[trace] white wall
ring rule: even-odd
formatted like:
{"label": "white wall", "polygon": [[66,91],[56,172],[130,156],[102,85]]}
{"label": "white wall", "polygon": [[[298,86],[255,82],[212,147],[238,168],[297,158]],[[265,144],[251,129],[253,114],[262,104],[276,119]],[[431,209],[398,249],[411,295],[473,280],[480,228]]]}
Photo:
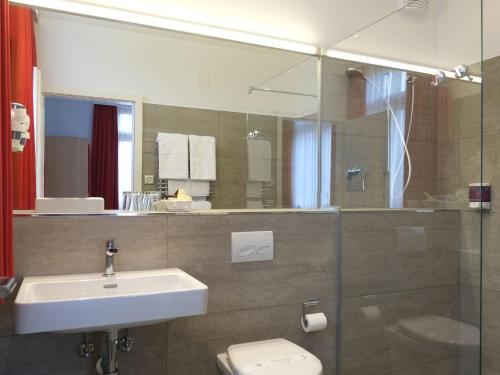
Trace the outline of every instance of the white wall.
{"label": "white wall", "polygon": [[[251,97],[247,93],[248,86],[264,81],[302,61],[306,56],[264,48],[185,35],[104,21],[46,12],[41,12],[37,32],[39,63],[44,75],[44,91],[99,91],[105,93],[144,97],[144,102],[243,112],[295,116],[299,117],[316,111],[317,103],[316,99],[273,94],[254,93]],[[349,38],[332,46],[335,48],[375,56],[449,69],[461,63],[472,64],[480,62],[480,0],[431,0],[431,7],[427,14],[403,10],[361,32],[358,39]],[[262,86],[284,90],[317,93],[315,58],[309,58],[301,64]],[[496,20],[500,14],[500,0],[484,0],[484,54],[486,59],[500,55],[500,23]],[[209,88],[203,88],[202,81],[208,77]],[[366,19],[365,8],[358,12]],[[346,34],[351,31],[349,27],[345,27]]]}
{"label": "white wall", "polygon": [[[413,63],[449,70],[460,64],[475,64],[481,60],[481,0],[430,0],[430,8],[428,13],[404,9],[361,32],[358,39],[350,38],[338,43],[334,47],[342,50]],[[500,2],[496,0],[485,0],[485,58],[500,55],[500,24],[498,20],[500,13]]]}
{"label": "white wall", "polygon": [[472,65],[481,61],[481,0],[440,0],[439,5],[437,19],[438,28],[437,31],[439,54],[438,59],[440,66],[452,68],[460,64]]}
{"label": "white wall", "polygon": [[435,14],[435,6],[432,6],[428,14],[417,11],[402,10],[395,14],[381,21],[358,33],[356,37],[350,37],[332,46],[335,49],[377,57],[385,58],[412,63],[423,64],[432,62],[431,66],[436,62],[438,45],[436,37],[437,31],[435,19],[429,15]]}
{"label": "white wall", "polygon": [[484,58],[487,59],[500,56],[500,1],[496,0],[483,0],[484,18],[483,24],[484,36]]}
{"label": "white wall", "polygon": [[[316,110],[316,101],[306,98],[275,94],[258,94],[248,95],[248,87],[265,80],[304,60],[304,55],[180,34],[134,26],[43,11],[40,15],[36,30],[39,64],[44,76],[44,91],[84,93],[89,91],[111,95],[141,96],[145,102],[149,103],[275,115],[302,116]],[[296,91],[316,93],[316,76],[315,65],[309,62],[294,68],[291,72],[276,80],[274,88]]]}
{"label": "white wall", "polygon": [[267,36],[306,43],[323,48],[327,47],[364,26],[398,9],[402,4],[401,0],[254,0],[250,1],[238,0],[212,0],[208,1],[192,0],[66,0],[64,1],[82,3],[158,16],[178,20]]}

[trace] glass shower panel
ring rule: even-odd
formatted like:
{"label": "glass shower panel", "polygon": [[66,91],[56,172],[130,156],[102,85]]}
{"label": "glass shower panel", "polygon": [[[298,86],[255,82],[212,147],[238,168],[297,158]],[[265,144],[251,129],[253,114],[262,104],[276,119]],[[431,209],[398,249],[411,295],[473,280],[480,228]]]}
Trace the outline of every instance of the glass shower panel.
{"label": "glass shower panel", "polygon": [[318,57],[307,57],[290,67],[271,76],[261,77],[250,85],[248,103],[254,107],[272,106],[275,112],[271,116],[249,111],[246,117],[246,150],[248,157],[245,198],[247,208],[317,208],[319,198],[320,172],[319,168],[320,152],[330,152],[330,146],[320,144],[318,121]]}
{"label": "glass shower panel", "polygon": [[469,185],[481,183],[481,39],[480,28],[481,2],[476,0],[444,1],[418,1],[423,7],[407,7],[332,45],[321,63],[321,125],[330,128],[331,153],[329,158],[331,179],[329,193],[330,205],[341,206],[341,236],[339,260],[339,370],[342,375],[480,374],[481,211],[469,207]]}
{"label": "glass shower panel", "polygon": [[[497,18],[500,13],[500,2],[492,0],[483,0],[483,96],[482,100],[483,110],[483,181],[491,184],[494,191],[500,176],[500,160],[499,156],[500,144],[500,109],[499,105],[500,91],[500,25]],[[500,216],[498,208],[498,195],[492,194],[491,210],[483,215],[482,248],[483,255],[482,290],[482,375],[492,375],[500,373],[500,358],[499,354],[500,338],[500,260],[498,252]]]}
{"label": "glass shower panel", "polygon": [[[218,102],[217,106],[209,105],[210,110],[195,111],[192,123],[195,128],[182,124],[182,132],[215,136],[217,145],[217,179],[211,185],[210,199],[213,208],[232,209],[255,209],[285,207],[290,207],[291,203],[288,197],[290,193],[289,158],[297,153],[291,152],[290,137],[290,123],[306,122],[312,130],[317,131],[316,121],[318,109],[317,87],[318,73],[318,58],[306,55],[262,47],[241,45],[234,43],[224,42],[228,49],[225,53],[234,60],[226,60],[227,68],[218,67],[217,73],[224,69],[224,74],[219,73],[212,79],[205,82],[211,90],[197,90],[196,93],[205,95],[209,103]],[[308,187],[306,194],[314,189],[314,199],[318,194],[316,185]],[[218,59],[225,55],[215,51],[213,57]],[[316,152],[313,156],[315,165],[319,162]],[[205,120],[210,120],[211,126],[205,125]],[[320,140],[317,134],[313,140]],[[309,195],[302,194],[307,200]],[[304,136],[310,135],[306,130]]]}

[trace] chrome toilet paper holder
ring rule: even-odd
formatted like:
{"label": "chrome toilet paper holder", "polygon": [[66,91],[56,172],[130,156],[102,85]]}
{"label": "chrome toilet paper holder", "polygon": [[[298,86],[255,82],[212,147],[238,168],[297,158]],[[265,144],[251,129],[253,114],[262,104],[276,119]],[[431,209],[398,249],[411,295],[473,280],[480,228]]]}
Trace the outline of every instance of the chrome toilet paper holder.
{"label": "chrome toilet paper holder", "polygon": [[[308,309],[315,307],[320,305],[320,300],[311,300],[302,303],[302,319],[305,323],[306,321],[306,316],[308,312]],[[328,314],[325,313],[325,315],[328,319]]]}

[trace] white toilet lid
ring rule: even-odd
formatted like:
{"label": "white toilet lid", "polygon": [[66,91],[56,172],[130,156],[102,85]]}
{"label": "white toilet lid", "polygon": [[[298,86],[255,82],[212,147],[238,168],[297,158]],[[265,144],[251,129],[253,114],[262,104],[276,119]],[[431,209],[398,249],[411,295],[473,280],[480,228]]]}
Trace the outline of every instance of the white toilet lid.
{"label": "white toilet lid", "polygon": [[276,339],[233,345],[228,348],[227,352],[232,370],[237,375],[322,375],[322,366],[320,360],[312,354],[299,346],[287,340],[281,339]]}
{"label": "white toilet lid", "polygon": [[478,347],[480,342],[480,329],[469,324],[442,316],[430,315],[425,315],[412,318],[404,319],[398,321],[398,326],[405,334],[418,340],[423,340],[428,343],[446,347],[455,348],[465,347],[472,348]]}

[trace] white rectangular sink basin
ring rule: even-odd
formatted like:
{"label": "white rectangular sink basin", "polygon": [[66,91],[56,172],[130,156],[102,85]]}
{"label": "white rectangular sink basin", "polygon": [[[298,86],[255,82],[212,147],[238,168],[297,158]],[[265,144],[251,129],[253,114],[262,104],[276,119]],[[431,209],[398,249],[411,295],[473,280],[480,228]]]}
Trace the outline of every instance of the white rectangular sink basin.
{"label": "white rectangular sink basin", "polygon": [[176,318],[205,314],[207,310],[208,287],[180,269],[167,269],[125,272],[118,272],[113,276],[106,277],[101,274],[90,274],[59,276],[26,277],[23,281],[15,302],[15,329],[17,333],[22,334],[45,332],[81,332],[104,331],[156,323]]}
{"label": "white rectangular sink basin", "polygon": [[65,213],[80,214],[103,213],[105,209],[104,203],[104,199],[100,197],[89,197],[87,198],[37,198],[35,202],[35,211],[38,213],[54,214]]}

